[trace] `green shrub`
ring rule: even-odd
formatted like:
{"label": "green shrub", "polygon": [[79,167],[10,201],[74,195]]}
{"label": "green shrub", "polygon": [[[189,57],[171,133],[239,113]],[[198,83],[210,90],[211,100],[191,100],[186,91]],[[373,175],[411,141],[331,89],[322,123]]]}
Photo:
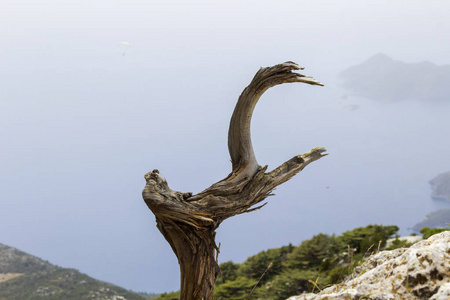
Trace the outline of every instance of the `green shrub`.
{"label": "green shrub", "polygon": [[226,283],[216,286],[213,299],[217,299],[221,298],[223,299],[244,300],[249,294],[257,282],[257,280],[252,279],[244,277],[238,277],[232,281],[227,281]]}
{"label": "green shrub", "polygon": [[238,277],[239,264],[236,264],[231,261],[229,261],[223,263],[219,265],[220,269],[220,273],[217,279],[217,283],[225,283],[225,282],[234,280]]}
{"label": "green shrub", "polygon": [[287,259],[284,265],[288,268],[300,269],[328,270],[333,266],[335,257],[338,255],[342,246],[334,235],[330,236],[326,234],[319,234],[308,240],[304,241],[289,254],[287,255]]}
{"label": "green shrub", "polygon": [[281,273],[283,269],[284,261],[286,261],[287,257],[293,250],[295,246],[290,245],[279,248],[271,249],[258,253],[259,254],[250,257],[243,263],[241,265],[239,269],[239,275],[245,277],[254,279],[259,280],[261,276],[270,264],[272,261],[273,265],[266,275],[262,278],[261,282],[263,283],[267,281],[274,276]]}
{"label": "green shrub", "polygon": [[265,285],[266,286],[261,289],[265,289],[266,294],[264,299],[284,300],[291,296],[300,294],[304,292],[310,292],[314,290],[318,291],[316,287],[309,281],[311,280],[315,282],[318,278],[317,285],[322,286],[327,283],[319,276],[319,272],[315,271],[294,269],[290,269],[278,275],[270,282]]}
{"label": "green shrub", "polygon": [[175,292],[165,293],[161,294],[157,297],[152,300],[178,300],[180,296],[179,290]]}
{"label": "green shrub", "polygon": [[435,234],[440,233],[446,231],[450,231],[450,229],[440,228],[434,228],[424,227],[420,230],[420,234],[421,232],[423,236],[423,239],[427,239],[431,236]]}
{"label": "green shrub", "polygon": [[385,250],[392,250],[400,248],[407,248],[411,247],[414,243],[409,243],[404,241],[406,240],[401,240],[397,238],[394,240],[393,240],[390,246],[384,249]]}
{"label": "green shrub", "polygon": [[386,244],[386,240],[396,233],[400,229],[396,226],[369,225],[365,227],[360,227],[350,231],[345,232],[338,238],[343,244],[348,245],[352,248],[356,249],[355,253],[360,253],[365,254],[370,247],[372,251],[377,251],[378,245],[382,247]]}

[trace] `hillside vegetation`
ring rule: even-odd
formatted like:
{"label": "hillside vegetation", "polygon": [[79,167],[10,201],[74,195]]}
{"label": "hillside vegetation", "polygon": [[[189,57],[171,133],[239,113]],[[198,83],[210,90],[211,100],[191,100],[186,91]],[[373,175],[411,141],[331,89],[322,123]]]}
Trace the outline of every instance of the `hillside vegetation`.
{"label": "hillside vegetation", "polygon": [[[363,259],[384,248],[387,240],[395,235],[398,230],[397,226],[370,225],[345,232],[339,236],[323,234],[318,234],[296,246],[290,245],[264,251],[250,257],[244,262],[240,264],[229,261],[221,264],[221,275],[217,278],[214,299],[246,299],[254,286],[260,280],[250,299],[260,299],[283,300],[291,296],[305,292],[317,291],[326,287],[340,282],[353,271],[356,266],[360,264]],[[178,300],[178,292],[160,294],[155,300]],[[394,240],[389,249],[407,246],[404,241]],[[264,277],[260,277],[272,262],[272,265]]]}
{"label": "hillside vegetation", "polygon": [[141,300],[150,299],[152,295],[143,295],[135,293],[111,284],[94,279],[74,269],[68,269],[59,267],[51,264],[36,257],[11,247],[0,244],[0,278],[0,300],[37,300],[41,299],[50,300],[74,300],[85,299],[108,300]]}
{"label": "hillside vegetation", "polygon": [[[340,282],[354,270],[364,259],[384,248],[387,240],[396,234],[398,230],[397,226],[370,225],[345,232],[339,236],[323,234],[316,235],[297,246],[289,245],[261,252],[248,258],[245,262],[239,264],[229,261],[221,264],[221,273],[217,280],[214,299],[235,299],[233,300],[246,299],[255,285],[259,282],[250,299],[272,300],[283,299],[304,292],[312,292]],[[0,300],[37,300],[41,299],[56,300],[62,299],[69,300],[89,299],[104,300],[178,300],[179,292],[167,293],[159,295],[132,292],[108,283],[96,280],[76,270],[58,267],[36,257],[11,247],[0,244]],[[448,229],[424,228],[420,231],[425,238]],[[391,242],[388,249],[411,246],[403,241],[396,239]]]}

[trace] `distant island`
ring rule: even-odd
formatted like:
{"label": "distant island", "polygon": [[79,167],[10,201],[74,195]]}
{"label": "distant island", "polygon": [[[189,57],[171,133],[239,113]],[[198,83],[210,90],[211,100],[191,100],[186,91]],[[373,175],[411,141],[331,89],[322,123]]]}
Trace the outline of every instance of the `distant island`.
{"label": "distant island", "polygon": [[429,184],[431,185],[432,191],[431,198],[434,200],[441,201],[445,201],[449,203],[450,205],[450,170],[449,172],[443,173],[435,177],[431,180],[430,179]]}
{"label": "distant island", "polygon": [[427,227],[432,228],[449,228],[450,226],[448,225],[450,221],[450,209],[440,209],[438,210],[430,213],[426,216],[424,220],[414,225],[412,229],[416,232],[419,232],[421,228]]}
{"label": "distant island", "polygon": [[114,300],[143,300],[152,299],[158,295],[142,293],[136,293],[108,283],[94,279],[74,269],[61,268],[36,257],[28,254],[12,247],[0,244],[0,299],[17,300],[34,300],[38,299],[55,300],[68,300],[91,299]]}
{"label": "distant island", "polygon": [[449,228],[450,226],[450,171],[438,175],[429,181],[430,186],[432,190],[431,195],[431,199],[435,201],[440,201],[445,202],[449,204],[449,208],[444,209],[440,209],[430,213],[426,216],[424,220],[414,225],[412,229],[416,232],[419,232],[420,229],[424,227],[437,228]]}
{"label": "distant island", "polygon": [[351,67],[341,72],[339,76],[343,79],[342,86],[348,90],[351,94],[377,101],[384,102],[393,102],[405,100],[416,100],[428,102],[450,102],[450,65],[438,66],[430,62],[408,63],[395,60],[384,54],[377,54],[361,64]]}

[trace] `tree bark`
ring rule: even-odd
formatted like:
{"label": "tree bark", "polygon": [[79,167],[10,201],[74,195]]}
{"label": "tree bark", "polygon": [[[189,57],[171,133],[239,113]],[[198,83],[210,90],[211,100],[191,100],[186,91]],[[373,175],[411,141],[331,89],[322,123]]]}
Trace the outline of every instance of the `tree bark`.
{"label": "tree bark", "polygon": [[175,191],[170,189],[165,179],[156,169],[145,175],[146,185],[143,191],[143,197],[147,205],[156,217],[157,227],[171,246],[179,262],[181,275],[180,300],[212,300],[215,282],[219,271],[217,260],[219,250],[215,242],[215,231],[224,220],[232,216],[261,208],[265,204],[252,208],[269,196],[275,187],[290,179],[310,163],[326,155],[324,147],[317,147],[306,153],[294,157],[270,172],[266,172],[267,166],[261,168],[256,159],[251,142],[250,125],[252,114],[255,106],[262,94],[269,88],[280,84],[292,82],[301,82],[313,85],[323,85],[311,77],[292,72],[303,68],[292,62],[286,62],[272,67],[262,68],[258,71],[248,87],[240,95],[231,119],[228,137],[228,144],[232,165],[232,172],[225,178],[196,195]]}

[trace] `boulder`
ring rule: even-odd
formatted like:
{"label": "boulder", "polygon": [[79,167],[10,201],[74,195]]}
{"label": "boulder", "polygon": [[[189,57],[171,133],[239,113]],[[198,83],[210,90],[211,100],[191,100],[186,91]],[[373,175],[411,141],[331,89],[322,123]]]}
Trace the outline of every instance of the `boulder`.
{"label": "boulder", "polygon": [[390,251],[382,251],[369,257],[361,266],[356,268],[354,274],[346,278],[343,283],[329,287],[317,294],[310,293],[291,297],[287,300],[341,300],[371,299],[375,300],[406,299],[410,300],[423,299],[446,300],[450,299],[450,230],[432,236],[428,239],[419,242],[408,248],[402,248]]}

